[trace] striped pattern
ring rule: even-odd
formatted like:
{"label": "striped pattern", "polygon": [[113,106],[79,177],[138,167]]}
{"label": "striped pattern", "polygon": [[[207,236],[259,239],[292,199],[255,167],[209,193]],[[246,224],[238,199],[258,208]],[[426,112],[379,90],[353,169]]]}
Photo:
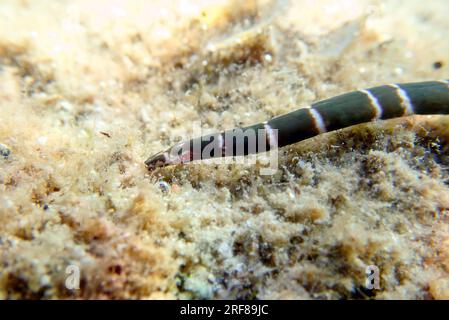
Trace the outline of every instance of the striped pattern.
{"label": "striped pattern", "polygon": [[374,114],[374,118],[371,120],[374,120],[381,119],[383,112],[383,108],[380,104],[378,100],[369,90],[362,89],[358,91],[366,95],[370,101],[370,105],[373,110]]}
{"label": "striped pattern", "polygon": [[396,84],[392,84],[391,87],[395,89],[395,93],[400,99],[400,104],[403,110],[402,114],[403,116],[412,115],[414,114],[414,111],[413,106],[405,90],[400,87],[400,86]]}
{"label": "striped pattern", "polygon": [[325,133],[327,130],[325,124],[321,115],[318,111],[313,108],[309,107],[307,107],[307,109],[312,117],[313,118],[314,126],[318,129],[319,133]]}
{"label": "striped pattern", "polygon": [[245,155],[264,151],[288,145],[317,135],[326,132],[341,129],[346,127],[379,119],[383,120],[416,114],[449,114],[449,79],[439,81],[433,81],[399,84],[392,84],[354,91],[315,103],[308,107],[302,108],[274,118],[265,122],[242,128],[238,128],[189,140],[176,145],[149,158],[145,163],[149,170],[164,166],[204,159],[221,157]]}

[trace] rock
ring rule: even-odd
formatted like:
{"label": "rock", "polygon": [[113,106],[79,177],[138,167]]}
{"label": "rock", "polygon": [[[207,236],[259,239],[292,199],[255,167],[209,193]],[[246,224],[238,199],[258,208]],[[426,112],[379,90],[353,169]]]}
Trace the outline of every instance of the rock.
{"label": "rock", "polygon": [[7,159],[11,153],[11,150],[5,145],[0,143],[0,156],[4,158],[5,159]]}

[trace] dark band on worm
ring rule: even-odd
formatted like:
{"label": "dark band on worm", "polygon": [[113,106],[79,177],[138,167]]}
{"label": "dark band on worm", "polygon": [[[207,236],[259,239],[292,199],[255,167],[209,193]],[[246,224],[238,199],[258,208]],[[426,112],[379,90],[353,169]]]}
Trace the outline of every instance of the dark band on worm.
{"label": "dark band on worm", "polygon": [[266,122],[257,124],[242,128],[238,128],[189,140],[176,145],[147,159],[145,163],[149,170],[169,165],[197,160],[222,157],[247,155],[289,145],[314,136],[327,131],[331,131],[379,119],[383,120],[415,114],[449,114],[449,80],[385,85],[343,94],[335,97],[314,103],[311,107],[302,108],[274,118]]}

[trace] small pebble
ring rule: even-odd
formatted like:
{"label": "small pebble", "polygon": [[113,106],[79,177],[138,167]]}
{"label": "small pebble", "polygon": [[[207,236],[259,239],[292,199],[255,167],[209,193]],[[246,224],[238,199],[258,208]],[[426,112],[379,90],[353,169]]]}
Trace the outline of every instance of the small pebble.
{"label": "small pebble", "polygon": [[162,192],[164,193],[168,193],[170,190],[170,185],[164,181],[160,181],[156,183],[158,184],[157,185]]}
{"label": "small pebble", "polygon": [[7,159],[11,153],[11,151],[7,146],[0,143],[0,156],[1,156],[5,159]]}
{"label": "small pebble", "polygon": [[268,62],[272,62],[272,55],[267,53],[267,54],[264,55],[264,59]]}
{"label": "small pebble", "polygon": [[439,69],[443,67],[443,63],[441,61],[437,61],[433,63],[433,67],[435,70]]}
{"label": "small pebble", "polygon": [[50,207],[46,204],[44,204],[43,209],[44,210],[48,210],[49,208]]}

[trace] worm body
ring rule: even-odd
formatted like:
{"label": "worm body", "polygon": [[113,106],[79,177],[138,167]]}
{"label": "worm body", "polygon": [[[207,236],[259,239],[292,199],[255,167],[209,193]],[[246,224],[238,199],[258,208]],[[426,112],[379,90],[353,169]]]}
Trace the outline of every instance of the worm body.
{"label": "worm body", "polygon": [[295,143],[322,133],[376,120],[384,120],[416,114],[426,115],[435,114],[449,114],[449,80],[385,85],[351,92],[317,102],[311,105],[274,118],[268,121],[246,127],[233,129],[188,140],[180,143],[147,159],[145,164],[149,170],[154,170],[155,168],[198,160],[222,157],[246,155],[261,152]]}

